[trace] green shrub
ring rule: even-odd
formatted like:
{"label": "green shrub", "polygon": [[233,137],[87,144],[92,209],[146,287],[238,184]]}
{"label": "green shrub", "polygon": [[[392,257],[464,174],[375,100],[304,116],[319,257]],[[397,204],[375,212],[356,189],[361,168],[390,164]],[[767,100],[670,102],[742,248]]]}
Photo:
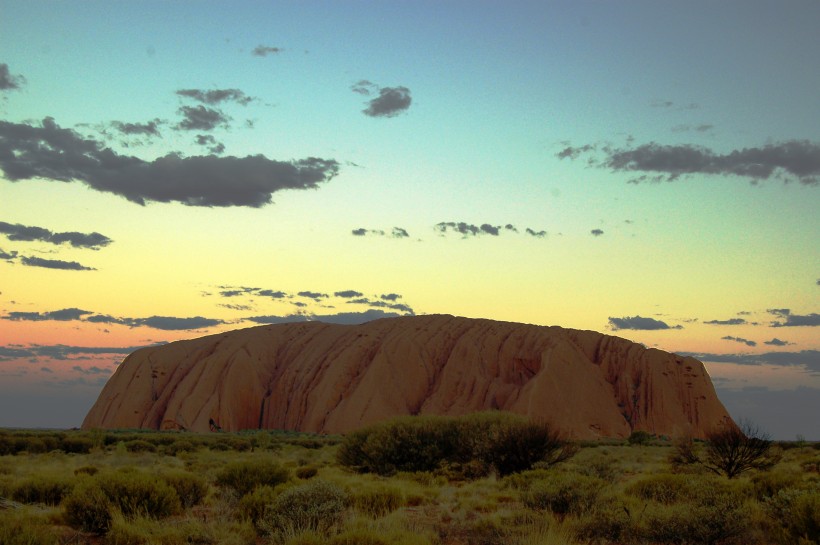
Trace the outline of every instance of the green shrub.
{"label": "green shrub", "polygon": [[372,472],[384,475],[391,475],[396,472],[443,472],[454,477],[474,478],[485,475],[492,466],[501,476],[532,468],[536,464],[547,466],[566,459],[574,453],[574,449],[546,425],[531,422],[521,417],[507,413],[489,412],[454,418],[426,416],[422,417],[402,417],[353,432],[345,437],[337,452],[337,461],[344,466],[360,472]]}
{"label": "green shrub", "polygon": [[205,497],[208,491],[208,485],[204,478],[184,471],[163,474],[163,478],[175,491],[180,501],[183,508],[189,508],[199,504]]}
{"label": "green shrub", "polygon": [[373,517],[379,517],[396,510],[406,504],[404,495],[400,489],[394,487],[380,486],[382,487],[366,488],[353,491],[350,495],[350,504],[358,511]]}
{"label": "green shrub", "polygon": [[99,535],[104,535],[110,527],[112,518],[112,505],[107,495],[95,480],[89,480],[79,484],[64,500],[63,505],[68,523],[74,528]]}
{"label": "green shrub", "polygon": [[136,439],[124,443],[125,448],[128,452],[137,453],[156,452],[157,448],[155,444],[141,439]]}
{"label": "green shrub", "polygon": [[164,450],[165,454],[172,456],[176,456],[180,453],[187,452],[195,452],[198,448],[194,443],[188,440],[182,439],[184,440],[177,440],[170,444],[165,446]]}
{"label": "green shrub", "polygon": [[67,453],[86,454],[90,452],[94,445],[91,438],[83,436],[67,435],[61,440],[60,449]]}
{"label": "green shrub", "polygon": [[783,488],[764,501],[764,507],[772,522],[772,533],[779,543],[785,544],[802,543],[820,543],[820,485],[815,483],[811,486],[805,486],[798,488]]}
{"label": "green shrub", "polygon": [[169,516],[180,510],[180,501],[174,489],[165,481],[137,471],[124,472],[120,471],[109,474],[102,474],[95,477],[101,488],[111,503],[118,508],[126,516],[142,516],[154,518],[161,518]]}
{"label": "green shrub", "polygon": [[690,475],[670,474],[659,474],[645,477],[629,485],[626,489],[627,494],[646,500],[652,500],[666,505],[670,505],[685,499],[692,494],[695,481]]}
{"label": "green shrub", "polygon": [[300,531],[313,531],[323,533],[339,523],[347,505],[347,495],[342,487],[320,480],[312,480],[305,484],[290,488],[282,492],[266,509],[260,525],[265,531],[273,535],[285,533],[292,533]]}
{"label": "green shrub", "polygon": [[87,475],[92,476],[98,473],[99,469],[94,466],[83,466],[74,470],[74,475],[76,476],[83,475]]}
{"label": "green shrub", "polygon": [[0,511],[0,542],[4,545],[58,545],[58,539],[44,519],[30,514],[7,511]]}
{"label": "green shrub", "polygon": [[299,479],[306,480],[311,478],[317,475],[318,471],[317,467],[309,466],[303,466],[296,469],[295,474]]}
{"label": "green shrub", "polygon": [[259,525],[265,513],[265,510],[268,505],[272,504],[277,495],[273,487],[267,485],[263,485],[257,487],[251,492],[243,496],[240,500],[237,507],[237,512],[241,518],[249,520],[259,534],[263,534],[263,528]]}
{"label": "green shrub", "polygon": [[273,487],[287,481],[290,477],[289,471],[278,464],[268,460],[257,460],[253,461],[236,462],[229,465],[219,472],[216,477],[216,485],[231,489],[240,497],[250,493],[255,487],[265,485]]}
{"label": "green shrub", "polygon": [[18,483],[14,489],[12,495],[13,500],[23,503],[41,503],[49,505],[58,505],[67,494],[72,490],[74,483],[65,477],[50,475],[38,475],[28,478]]}
{"label": "green shrub", "polygon": [[523,494],[522,500],[525,505],[531,509],[546,510],[561,516],[569,514],[580,515],[590,510],[595,504],[598,497],[606,483],[599,479],[578,474],[557,474],[545,480],[536,482],[531,485],[528,491]]}
{"label": "green shrub", "polygon": [[633,431],[630,435],[627,442],[631,445],[645,445],[649,443],[655,436],[645,431]]}

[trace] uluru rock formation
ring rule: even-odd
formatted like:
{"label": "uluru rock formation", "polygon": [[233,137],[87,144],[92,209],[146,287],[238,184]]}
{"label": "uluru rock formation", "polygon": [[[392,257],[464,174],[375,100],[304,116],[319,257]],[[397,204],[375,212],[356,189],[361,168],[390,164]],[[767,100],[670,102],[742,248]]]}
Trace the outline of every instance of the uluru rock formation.
{"label": "uluru rock formation", "polygon": [[349,431],[393,416],[423,414],[457,415],[489,409],[506,410],[549,422],[574,438],[624,437],[637,430],[668,436],[687,434],[697,437],[732,419],[718,399],[702,362],[596,332],[439,315],[379,319],[358,326],[309,322],[260,326],[134,351],[116,370],[82,424],[84,428],[133,428],[207,430],[211,421],[226,431],[261,428],[335,433]]}

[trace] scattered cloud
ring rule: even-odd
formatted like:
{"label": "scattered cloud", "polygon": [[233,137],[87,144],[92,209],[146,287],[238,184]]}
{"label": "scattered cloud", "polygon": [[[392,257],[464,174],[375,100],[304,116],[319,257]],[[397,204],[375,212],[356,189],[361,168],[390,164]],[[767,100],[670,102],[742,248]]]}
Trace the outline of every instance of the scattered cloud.
{"label": "scattered cloud", "polygon": [[816,350],[789,351],[769,352],[761,354],[724,354],[681,352],[680,355],[693,357],[703,362],[732,363],[744,365],[800,366],[804,366],[813,371],[820,372],[820,351]]}
{"label": "scattered cloud", "polygon": [[36,312],[10,312],[0,318],[5,320],[18,321],[81,321],[91,323],[98,323],[124,325],[130,327],[147,327],[155,329],[172,331],[201,329],[224,324],[223,320],[200,317],[178,317],[154,316],[143,318],[116,317],[108,315],[95,314],[90,311],[72,308],[42,313]]}
{"label": "scattered cloud", "polygon": [[128,123],[117,121],[110,122],[111,124],[119,133],[126,135],[132,135],[147,136],[160,137],[159,126],[161,122],[159,119],[155,119],[146,123]]}
{"label": "scattered cloud", "polygon": [[683,124],[672,127],[672,132],[702,132],[700,133],[706,132],[714,128],[714,125],[710,124],[703,124],[693,125]]}
{"label": "scattered cloud", "polygon": [[372,308],[385,308],[402,312],[406,314],[414,315],[413,309],[408,305],[400,303],[390,302],[383,300],[374,300],[364,297],[361,298],[353,299],[346,302],[349,304],[359,304],[371,307]]}
{"label": "scattered cloud", "polygon": [[226,115],[222,112],[216,109],[206,107],[202,105],[196,106],[181,106],[178,111],[183,116],[183,120],[174,127],[183,130],[191,130],[208,131],[216,129],[218,127],[228,127],[231,118]]}
{"label": "scattered cloud", "polygon": [[642,317],[637,315],[632,317],[609,317],[608,320],[610,325],[613,330],[655,330],[678,329],[683,329],[680,325],[674,326],[670,326],[666,323],[662,321],[647,317]]}
{"label": "scattered cloud", "polygon": [[272,54],[282,53],[283,49],[275,47],[260,45],[252,50],[252,55],[261,57],[265,57]]}
{"label": "scattered cloud", "polygon": [[245,106],[255,99],[248,96],[242,91],[238,89],[217,89],[205,91],[198,89],[181,89],[176,91],[176,94],[182,97],[189,98],[201,103],[211,105],[219,104],[223,102],[233,102]]}
{"label": "scattered cloud", "polygon": [[720,339],[724,340],[728,340],[744,344],[751,347],[757,346],[757,342],[738,337],[729,336],[725,336]]}
{"label": "scattered cloud", "polygon": [[10,241],[39,241],[46,242],[57,245],[67,243],[74,247],[79,248],[97,249],[109,245],[113,240],[99,233],[95,232],[88,234],[76,232],[53,232],[45,228],[33,226],[25,226],[21,224],[12,224],[0,221],[0,234],[4,234]]}
{"label": "scattered cloud", "polygon": [[375,84],[367,80],[361,80],[355,84],[350,89],[357,93],[366,96],[377,95],[368,102],[368,107],[361,111],[366,115],[372,117],[394,117],[409,109],[412,101],[410,90],[406,87],[402,86],[396,87],[379,87]]}
{"label": "scattered cloud", "polygon": [[[0,346],[0,361],[8,361],[20,359],[45,358],[56,360],[87,359],[94,356],[113,354],[119,355],[131,353],[145,346],[117,347],[92,347],[72,346],[59,344],[55,345],[35,345],[25,346],[16,345],[12,346]],[[166,343],[156,343],[151,346]]]}
{"label": "scattered cloud", "polygon": [[384,236],[385,232],[382,230],[375,230],[362,228],[358,228],[351,231],[352,235],[357,236],[366,236],[371,235],[380,236]]}
{"label": "scattered cloud", "polygon": [[10,312],[1,319],[16,321],[72,321],[82,319],[82,316],[93,314],[93,312],[75,308],[68,308],[55,311],[45,312]]}
{"label": "scattered cloud", "polygon": [[404,229],[400,227],[393,227],[391,234],[392,238],[407,238],[410,236],[408,232]]}
{"label": "scattered cloud", "polygon": [[536,231],[528,227],[525,229],[525,233],[536,238],[544,238],[547,236],[547,232],[544,230]]}
{"label": "scattered cloud", "polygon": [[211,135],[197,135],[196,142],[198,145],[206,147],[211,153],[218,155],[222,154],[225,150],[225,146],[220,142],[216,141],[215,137]]}
{"label": "scattered cloud", "polygon": [[769,309],[766,311],[778,317],[779,321],[772,322],[770,325],[773,327],[796,327],[807,326],[809,327],[820,326],[820,314],[814,313],[806,315],[800,315],[792,314],[790,309]]}
{"label": "scattered cloud", "polygon": [[314,314],[293,314],[281,316],[272,315],[270,316],[258,316],[247,318],[250,321],[261,324],[272,324],[302,322],[310,322],[314,321],[328,323],[354,325],[363,323],[378,319],[401,316],[394,312],[387,312],[377,309],[372,309],[362,312],[355,312],[331,314],[320,315]]}
{"label": "scattered cloud", "polygon": [[740,318],[731,318],[733,319],[721,320],[716,320],[704,321],[703,323],[707,324],[716,325],[742,325],[747,324],[747,320]]}
{"label": "scattered cloud", "polygon": [[8,253],[1,249],[0,250],[0,259],[4,260],[9,261],[16,259],[18,252],[14,251]]}
{"label": "scattered cloud", "polygon": [[114,371],[109,368],[101,368],[97,366],[93,366],[85,368],[78,365],[71,367],[73,371],[81,373],[81,374],[90,375],[110,374]]}
{"label": "scattered cloud", "polygon": [[386,301],[396,301],[402,297],[401,295],[394,293],[391,293],[387,294],[380,294],[379,298]]}
{"label": "scattered cloud", "polygon": [[[590,165],[610,169],[616,172],[636,172],[644,174],[629,181],[633,184],[648,181],[674,181],[692,174],[705,174],[746,177],[755,183],[774,178],[787,182],[795,180],[805,185],[820,186],[820,144],[804,140],[791,140],[774,144],[735,150],[723,155],[705,147],[686,144],[682,145],[664,145],[653,142],[635,147],[616,149],[606,145],[601,148],[606,155],[603,159],[590,158]],[[570,146],[558,153],[556,157],[574,159],[583,153],[596,150],[597,146],[588,145],[576,148]]]}
{"label": "scattered cloud", "polygon": [[363,296],[363,293],[353,290],[346,290],[342,291],[334,292],[334,296],[344,298],[348,298],[359,297]]}
{"label": "scattered cloud", "polygon": [[37,126],[0,121],[0,167],[9,181],[39,178],[64,182],[79,181],[98,191],[114,193],[140,205],[150,202],[177,202],[191,206],[219,207],[232,206],[260,207],[271,203],[273,192],[288,189],[312,189],[334,177],[339,171],[339,162],[312,157],[296,161],[284,162],[271,160],[262,155],[239,157],[196,156],[186,157],[170,154],[149,162],[132,156],[120,155],[92,139],[85,139],[73,130],[61,128],[48,116]]}
{"label": "scattered cloud", "polygon": [[452,231],[461,234],[466,238],[468,236],[474,236],[487,234],[493,236],[498,236],[502,226],[495,226],[485,223],[479,226],[462,222],[441,222],[434,226],[435,230],[445,235],[448,231]]}
{"label": "scattered cloud", "polygon": [[323,299],[328,298],[328,294],[318,292],[306,291],[301,291],[296,294],[301,297],[312,299],[317,302]]}
{"label": "scattered cloud", "polygon": [[0,63],[0,91],[19,90],[25,83],[25,78],[21,75],[12,75],[7,64],[3,63]]}
{"label": "scattered cloud", "polygon": [[600,236],[604,234],[604,231],[596,228],[590,231],[591,234],[596,237]]}
{"label": "scattered cloud", "polygon": [[777,338],[774,338],[769,341],[764,341],[764,344],[774,346],[784,346],[794,344]]}
{"label": "scattered cloud", "polygon": [[22,256],[20,260],[22,264],[28,266],[45,268],[63,270],[89,271],[96,270],[95,268],[84,266],[78,262],[70,261],[46,259],[33,256]]}

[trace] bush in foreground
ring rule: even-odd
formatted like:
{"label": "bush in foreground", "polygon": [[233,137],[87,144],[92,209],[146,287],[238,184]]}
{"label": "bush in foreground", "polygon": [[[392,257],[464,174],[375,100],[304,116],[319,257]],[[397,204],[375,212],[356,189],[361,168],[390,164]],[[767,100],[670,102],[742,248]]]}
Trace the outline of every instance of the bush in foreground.
{"label": "bush in foreground", "polygon": [[280,534],[291,534],[299,532],[310,531],[324,533],[334,526],[338,525],[347,506],[347,493],[339,486],[320,480],[314,480],[305,484],[285,490],[267,507],[260,525],[267,533],[275,535]]}
{"label": "bush in foreground", "polygon": [[288,481],[290,477],[289,471],[273,461],[261,460],[236,462],[229,465],[219,472],[216,477],[216,484],[234,491],[240,498],[252,492],[256,487],[265,485],[272,487]]}

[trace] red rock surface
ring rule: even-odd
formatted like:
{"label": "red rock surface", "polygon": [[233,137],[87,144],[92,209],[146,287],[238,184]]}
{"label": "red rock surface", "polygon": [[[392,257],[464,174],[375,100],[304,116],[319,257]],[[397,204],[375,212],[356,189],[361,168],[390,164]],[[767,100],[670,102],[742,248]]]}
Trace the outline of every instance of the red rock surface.
{"label": "red rock surface", "polygon": [[574,438],[626,437],[635,429],[672,437],[687,434],[698,437],[731,419],[718,398],[701,361],[645,347],[624,339],[594,332],[439,315],[382,319],[356,326],[308,322],[255,327],[139,350],[125,358],[82,423],[84,428],[134,428],[208,430],[211,418],[225,431],[260,428],[338,433],[400,415],[415,414],[457,415],[496,408],[550,422]]}

